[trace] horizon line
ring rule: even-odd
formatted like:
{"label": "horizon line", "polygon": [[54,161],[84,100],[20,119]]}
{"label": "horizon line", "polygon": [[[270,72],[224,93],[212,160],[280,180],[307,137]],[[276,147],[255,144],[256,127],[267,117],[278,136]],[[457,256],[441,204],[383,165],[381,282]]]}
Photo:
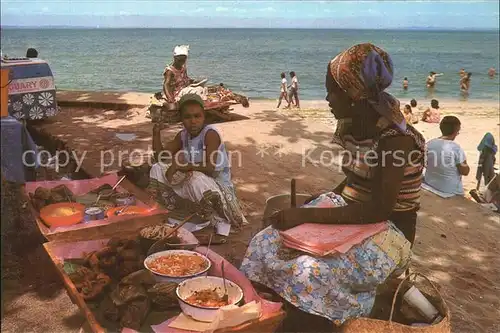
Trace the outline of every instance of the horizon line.
{"label": "horizon line", "polygon": [[53,25],[34,25],[30,26],[20,25],[0,25],[0,29],[68,29],[125,29],[180,29],[185,30],[208,29],[218,30],[227,29],[234,29],[249,30],[253,29],[268,30],[291,30],[295,29],[300,30],[366,30],[391,30],[406,31],[410,30],[415,31],[430,31],[428,30],[440,31],[499,31],[499,29],[494,27],[490,28],[462,27],[457,28],[447,27],[406,27],[364,28],[363,27],[355,28],[329,27],[331,28],[319,27],[236,27],[232,26],[222,27],[212,27],[208,26],[194,27],[156,27],[134,26],[125,26],[121,27],[105,26],[101,27],[100,25],[90,26]]}

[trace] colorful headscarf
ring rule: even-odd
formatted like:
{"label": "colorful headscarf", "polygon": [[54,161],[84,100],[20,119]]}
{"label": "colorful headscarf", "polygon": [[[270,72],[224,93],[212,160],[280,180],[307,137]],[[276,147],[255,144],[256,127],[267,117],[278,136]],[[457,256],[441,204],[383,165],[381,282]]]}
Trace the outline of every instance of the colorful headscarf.
{"label": "colorful headscarf", "polygon": [[392,83],[393,75],[393,64],[391,58],[385,51],[374,45],[369,43],[355,45],[339,54],[331,61],[329,66],[332,76],[338,84],[348,95],[352,100],[357,101],[365,98],[379,114],[396,124],[402,131],[406,131],[406,122],[400,108],[400,104],[398,100],[384,91]]}
{"label": "colorful headscarf", "polygon": [[478,151],[482,152],[483,151],[485,147],[489,147],[496,155],[498,148],[495,142],[493,135],[489,132],[484,135],[484,136],[477,148],[479,150]]}

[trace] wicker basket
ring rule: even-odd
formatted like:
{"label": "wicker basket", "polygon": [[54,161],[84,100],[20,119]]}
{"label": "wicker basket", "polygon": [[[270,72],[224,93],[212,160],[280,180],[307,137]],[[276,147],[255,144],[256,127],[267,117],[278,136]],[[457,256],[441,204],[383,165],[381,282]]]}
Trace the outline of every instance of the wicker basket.
{"label": "wicker basket", "polygon": [[[429,279],[420,273],[414,273],[409,275],[399,283],[393,298],[389,320],[388,321],[368,318],[359,318],[349,321],[342,326],[342,333],[411,333],[415,332],[424,333],[451,333],[451,321],[449,308],[439,291]],[[424,278],[430,285],[437,298],[438,302],[434,304],[443,318],[439,323],[427,326],[420,327],[414,326],[409,326],[392,321],[397,297],[404,282],[411,277],[415,278],[418,276]]]}

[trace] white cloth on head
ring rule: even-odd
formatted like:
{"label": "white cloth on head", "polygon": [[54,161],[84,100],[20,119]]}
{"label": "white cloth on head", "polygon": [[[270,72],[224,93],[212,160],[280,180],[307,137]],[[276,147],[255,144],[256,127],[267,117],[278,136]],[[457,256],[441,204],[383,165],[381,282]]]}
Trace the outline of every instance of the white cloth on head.
{"label": "white cloth on head", "polygon": [[175,56],[188,56],[189,50],[189,45],[178,45],[174,47],[173,54]]}

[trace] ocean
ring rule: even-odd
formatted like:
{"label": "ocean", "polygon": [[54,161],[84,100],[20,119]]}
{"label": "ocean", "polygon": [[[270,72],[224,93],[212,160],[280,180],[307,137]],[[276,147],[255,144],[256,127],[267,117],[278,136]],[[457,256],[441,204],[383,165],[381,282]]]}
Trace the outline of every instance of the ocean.
{"label": "ocean", "polygon": [[[325,98],[324,80],[328,62],[338,53],[351,45],[362,42],[371,42],[388,51],[395,65],[395,77],[389,91],[401,99],[421,98],[426,97],[425,81],[429,71],[445,74],[437,79],[435,97],[446,99],[460,99],[458,71],[462,68],[473,74],[469,99],[499,100],[499,74],[491,80],[486,73],[493,65],[499,73],[499,31],[451,31],[315,30],[263,29],[18,29],[10,28],[1,30],[1,44],[3,55],[24,57],[27,47],[35,47],[39,52],[39,56],[49,62],[55,76],[57,89],[154,92],[161,90],[163,68],[171,61],[173,47],[178,44],[190,44],[188,72],[191,77],[198,78],[208,77],[211,83],[223,83],[228,87],[252,98],[275,99],[279,95],[280,72],[296,71],[300,84],[300,98],[316,100]],[[404,76],[409,79],[409,90],[405,92],[401,87]]]}

